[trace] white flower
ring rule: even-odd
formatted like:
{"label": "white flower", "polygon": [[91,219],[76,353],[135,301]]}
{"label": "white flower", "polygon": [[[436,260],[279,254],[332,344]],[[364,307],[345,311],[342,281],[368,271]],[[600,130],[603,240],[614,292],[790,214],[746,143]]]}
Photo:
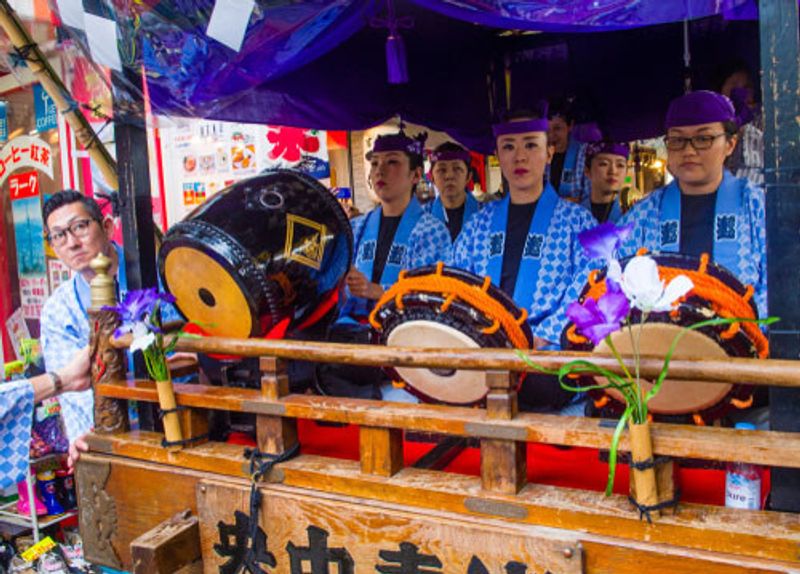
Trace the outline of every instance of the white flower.
{"label": "white flower", "polygon": [[141,349],[143,351],[155,342],[155,333],[150,332],[144,322],[137,322],[132,329],[133,340],[130,346],[131,353]]}
{"label": "white flower", "polygon": [[669,311],[674,308],[675,302],[691,290],[694,286],[692,281],[685,275],[676,276],[665,288],[664,282],[660,279],[656,262],[650,256],[636,256],[629,261],[620,277],[619,267],[609,270],[609,275],[612,279],[617,280],[613,275],[619,276],[618,280],[631,305],[645,313]]}

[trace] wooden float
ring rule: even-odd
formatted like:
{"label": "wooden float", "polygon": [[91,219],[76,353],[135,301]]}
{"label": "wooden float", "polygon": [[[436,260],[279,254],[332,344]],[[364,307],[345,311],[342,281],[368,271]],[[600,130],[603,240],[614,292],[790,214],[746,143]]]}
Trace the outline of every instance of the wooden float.
{"label": "wooden float", "polygon": [[[614,427],[599,419],[518,413],[511,373],[522,368],[522,360],[508,350],[425,350],[317,343],[206,338],[181,340],[180,350],[260,357],[261,389],[243,389],[190,384],[174,385],[184,438],[197,440],[176,452],[162,447],[163,434],[129,430],[126,401],[159,402],[155,383],[126,377],[123,340],[111,340],[116,323],[113,313],[99,310],[103,294],[97,293],[90,313],[95,354],[95,433],[89,436],[90,452],[82,457],[77,469],[81,528],[87,560],[136,573],[261,571],[286,573],[421,572],[473,573],[800,572],[800,519],[793,513],[736,510],[713,505],[681,503],[676,513],[665,512],[651,523],[641,518],[626,496],[529,482],[528,442],[606,450]],[[483,370],[490,390],[485,409],[290,395],[284,362],[289,359]],[[652,427],[653,453],[663,456],[800,468],[800,434],[654,423]],[[254,414],[259,451],[275,455],[291,453],[298,445],[298,420],[358,425],[358,460],[302,452],[255,477],[240,445],[206,441],[210,409]],[[673,362],[670,378],[799,387],[800,372],[793,361],[726,360]],[[407,465],[404,456],[404,437],[409,432],[466,437],[480,446],[480,467],[475,476]],[[536,354],[536,360],[551,367],[577,357],[576,353]],[[644,361],[643,372],[658,372],[660,361]],[[251,508],[251,487],[261,494],[257,509]],[[622,436],[620,451],[630,449],[627,436]]]}

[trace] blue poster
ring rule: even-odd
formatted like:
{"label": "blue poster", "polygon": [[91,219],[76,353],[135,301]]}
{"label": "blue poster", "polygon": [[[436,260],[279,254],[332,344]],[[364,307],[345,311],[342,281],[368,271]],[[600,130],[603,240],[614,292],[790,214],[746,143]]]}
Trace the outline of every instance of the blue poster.
{"label": "blue poster", "polygon": [[8,132],[7,109],[7,102],[0,102],[0,144],[7,142],[8,138]]}
{"label": "blue poster", "polygon": [[54,102],[38,82],[34,87],[34,102],[35,108],[36,130],[42,132],[57,128],[58,124],[57,115],[57,110]]}
{"label": "blue poster", "polygon": [[12,208],[14,225],[18,272],[21,277],[41,276],[46,274],[46,269],[43,239],[43,227],[41,210],[40,197],[37,195],[12,201]]}

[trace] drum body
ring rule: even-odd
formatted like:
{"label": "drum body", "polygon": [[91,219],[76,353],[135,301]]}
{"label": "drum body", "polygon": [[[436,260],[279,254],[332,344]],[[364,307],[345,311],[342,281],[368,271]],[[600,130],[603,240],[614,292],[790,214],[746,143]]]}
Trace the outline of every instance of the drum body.
{"label": "drum body", "polygon": [[[673,312],[651,313],[641,328],[639,343],[641,356],[664,357],[677,334],[687,327],[706,320],[721,317],[758,317],[751,289],[746,288],[729,272],[722,267],[697,258],[680,254],[664,254],[651,257],[657,262],[661,279],[667,282],[677,274],[689,274],[695,286]],[[656,420],[708,424],[723,417],[734,406],[745,408],[752,394],[752,387],[741,385],[666,379],[657,395],[650,400],[647,408]],[[710,359],[730,357],[765,357],[767,347],[766,339],[755,324],[741,324],[732,326],[725,325],[704,327],[684,334],[672,356],[676,359]],[[593,348],[591,342],[576,334],[573,325],[569,325],[562,336],[562,347],[574,350],[592,350],[597,354],[610,355],[611,351],[605,341]],[[613,388],[602,391],[592,391],[596,405],[602,413],[617,416],[624,410],[621,393]],[[633,344],[627,327],[610,335],[612,342],[621,355],[632,355]],[[605,277],[601,274],[583,289],[581,300],[590,297],[597,298],[605,292]],[[634,334],[640,330],[638,311],[632,311]],[[643,391],[648,392],[654,384],[649,381],[642,381]],[[596,382],[603,384],[607,381],[600,377]]]}
{"label": "drum body", "polygon": [[353,247],[352,231],[346,215],[337,201],[325,187],[309,176],[290,170],[275,170],[237,183],[223,190],[193,211],[183,220],[168,230],[159,253],[159,269],[164,286],[176,299],[175,305],[185,317],[212,335],[238,337],[264,336],[282,321],[288,334],[298,330],[325,298],[334,292],[349,269]]}
{"label": "drum body", "polygon": [[[508,347],[531,348],[533,340],[526,313],[518,308],[510,297],[489,282],[468,272],[439,264],[406,272],[377,304],[370,318],[381,343],[388,345],[433,348],[499,348]],[[461,405],[477,404],[484,400],[488,392],[483,372],[398,367],[390,374],[406,383],[406,389],[425,401]]]}

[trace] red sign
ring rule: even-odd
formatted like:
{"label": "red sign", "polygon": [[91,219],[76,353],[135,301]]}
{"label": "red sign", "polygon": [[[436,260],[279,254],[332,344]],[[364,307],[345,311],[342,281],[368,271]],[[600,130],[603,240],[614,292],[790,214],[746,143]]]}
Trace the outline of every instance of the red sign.
{"label": "red sign", "polygon": [[39,190],[38,173],[33,171],[14,174],[8,177],[11,199],[14,200],[38,196]]}

